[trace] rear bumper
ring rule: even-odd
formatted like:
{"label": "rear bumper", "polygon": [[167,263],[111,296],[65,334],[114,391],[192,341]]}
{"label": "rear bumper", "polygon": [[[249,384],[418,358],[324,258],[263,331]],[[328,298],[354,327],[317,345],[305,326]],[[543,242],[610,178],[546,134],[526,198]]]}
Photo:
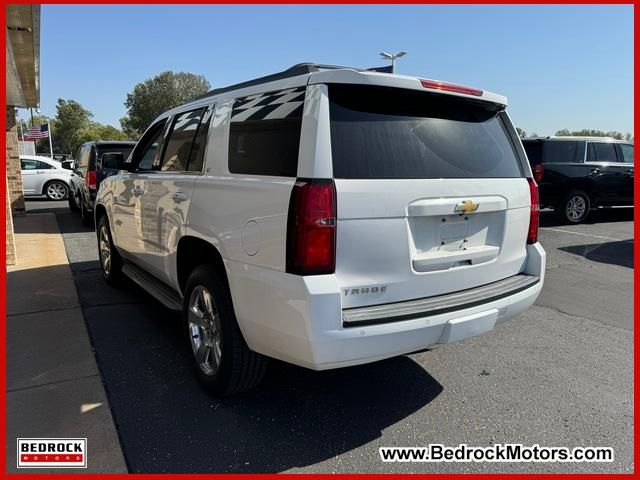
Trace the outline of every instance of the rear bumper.
{"label": "rear bumper", "polygon": [[[543,285],[546,254],[539,244],[527,246],[527,262],[521,276],[492,289],[491,285],[467,292],[467,299],[471,299],[474,290],[485,293],[493,291],[493,295],[465,302],[464,295],[445,295],[431,305],[431,298],[394,305],[413,308],[420,302],[427,302],[412,311],[409,317],[397,319],[397,315],[380,315],[380,307],[342,310],[340,290],[333,275],[306,277],[300,277],[235,262],[228,262],[229,279],[238,323],[250,348],[262,354],[312,369],[321,370],[366,363],[412,352],[438,344],[451,343],[490,331],[497,325],[517,316],[534,303]],[[364,313],[366,324],[349,323],[349,313]],[[446,299],[452,308],[442,309]],[[379,315],[372,324],[371,314]],[[509,283],[513,289],[504,289]]]}

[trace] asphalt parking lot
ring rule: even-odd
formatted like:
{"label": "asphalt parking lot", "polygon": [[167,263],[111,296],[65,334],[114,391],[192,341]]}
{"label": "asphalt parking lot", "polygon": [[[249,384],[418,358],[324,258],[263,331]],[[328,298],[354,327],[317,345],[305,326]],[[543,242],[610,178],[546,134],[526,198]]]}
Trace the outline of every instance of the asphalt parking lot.
{"label": "asphalt parking lot", "polygon": [[[628,208],[598,213],[597,222],[574,226],[556,225],[551,214],[544,211],[540,239],[548,254],[546,283],[536,305],[523,315],[485,335],[445,347],[363,366],[318,373],[274,361],[264,383],[256,390],[235,398],[219,400],[201,391],[190,368],[188,348],[177,317],[131,283],[120,289],[109,288],[101,279],[94,232],[81,226],[79,216],[70,213],[65,202],[27,201],[27,211],[53,211],[57,216],[91,339],[130,473],[182,472],[556,472],[629,472],[633,471],[633,214]],[[430,443],[483,446],[500,443],[553,446],[611,446],[616,450],[614,463],[456,463],[381,463],[377,450],[382,446],[424,446]]]}

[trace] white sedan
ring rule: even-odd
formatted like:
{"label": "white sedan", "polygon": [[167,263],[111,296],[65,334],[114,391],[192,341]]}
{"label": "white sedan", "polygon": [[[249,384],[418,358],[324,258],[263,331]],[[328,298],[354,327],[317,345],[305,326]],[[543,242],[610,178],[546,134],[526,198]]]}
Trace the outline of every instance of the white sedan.
{"label": "white sedan", "polygon": [[61,163],[51,159],[49,157],[25,155],[20,156],[24,195],[27,196],[39,196],[44,195],[51,200],[65,200],[68,196],[71,170],[64,168]]}

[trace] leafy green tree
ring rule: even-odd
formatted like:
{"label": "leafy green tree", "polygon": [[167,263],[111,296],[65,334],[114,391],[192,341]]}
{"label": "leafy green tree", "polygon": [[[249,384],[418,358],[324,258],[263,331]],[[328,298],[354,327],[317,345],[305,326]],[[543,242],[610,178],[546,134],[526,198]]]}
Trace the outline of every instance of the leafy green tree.
{"label": "leafy green tree", "polygon": [[81,144],[91,141],[111,140],[115,141],[122,140],[129,140],[130,138],[120,130],[110,125],[105,125],[94,122],[91,123],[79,131],[76,139],[75,140],[75,148],[73,151],[74,155]]}
{"label": "leafy green tree", "polygon": [[183,72],[175,73],[171,71],[165,71],[154,77],[137,84],[131,93],[127,94],[125,105],[127,109],[127,115],[121,119],[121,127],[128,135],[136,137],[144,131],[159,114],[194,99],[210,90],[210,85],[204,76]]}
{"label": "leafy green tree", "polygon": [[52,139],[54,148],[54,152],[61,152],[75,154],[77,149],[81,143],[80,138],[81,132],[90,125],[93,114],[79,103],[73,100],[66,100],[61,98],[57,100],[56,109],[56,116],[52,123],[53,135]]}
{"label": "leafy green tree", "polygon": [[516,127],[516,129],[517,133],[520,138],[525,138],[526,136],[526,132],[522,129],[518,127]]}

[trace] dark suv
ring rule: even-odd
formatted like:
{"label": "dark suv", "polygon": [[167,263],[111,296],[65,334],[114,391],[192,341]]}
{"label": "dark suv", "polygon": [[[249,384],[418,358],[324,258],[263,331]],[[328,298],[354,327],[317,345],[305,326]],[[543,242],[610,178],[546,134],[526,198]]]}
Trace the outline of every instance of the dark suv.
{"label": "dark suv", "polygon": [[121,141],[94,141],[85,143],[79,148],[70,181],[69,205],[72,211],[80,211],[83,225],[88,226],[93,225],[93,212],[96,195],[101,181],[108,176],[117,172],[117,168],[109,168],[103,167],[103,160],[111,156],[111,160],[119,159],[122,164],[135,146],[135,142]]}
{"label": "dark suv", "polygon": [[633,206],[634,148],[633,143],[598,137],[548,137],[544,138],[522,139],[522,141],[539,187],[540,201],[541,207],[553,208],[557,216],[565,223],[580,223],[586,219],[591,209],[599,207],[622,206]]}

